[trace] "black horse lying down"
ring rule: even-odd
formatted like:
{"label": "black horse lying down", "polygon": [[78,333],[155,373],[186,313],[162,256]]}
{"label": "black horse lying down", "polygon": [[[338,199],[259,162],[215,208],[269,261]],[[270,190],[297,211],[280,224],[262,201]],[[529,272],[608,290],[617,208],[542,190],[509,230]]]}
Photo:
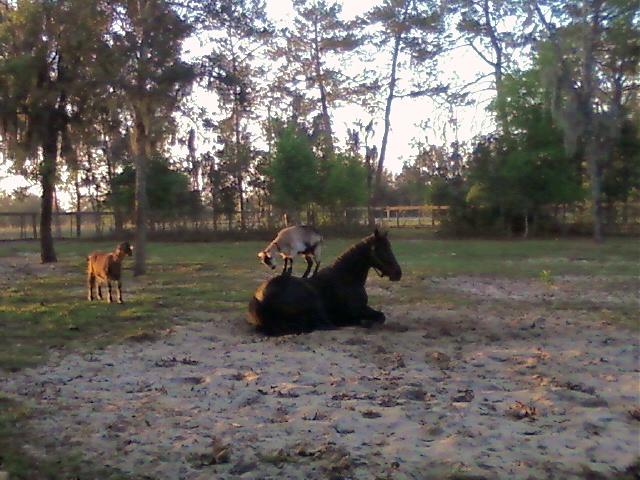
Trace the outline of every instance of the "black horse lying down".
{"label": "black horse lying down", "polygon": [[391,281],[399,281],[403,273],[393,254],[388,237],[376,229],[374,233],[353,246],[337,258],[333,265],[322,269],[312,278],[300,278],[289,275],[281,275],[268,280],[258,288],[249,304],[249,314],[248,321],[265,334],[272,335],[307,332],[317,329],[330,329],[338,326],[357,325],[369,327],[375,323],[383,323],[386,317],[383,313],[368,306],[368,297],[364,287],[370,267],[375,269],[380,276],[388,276]]}

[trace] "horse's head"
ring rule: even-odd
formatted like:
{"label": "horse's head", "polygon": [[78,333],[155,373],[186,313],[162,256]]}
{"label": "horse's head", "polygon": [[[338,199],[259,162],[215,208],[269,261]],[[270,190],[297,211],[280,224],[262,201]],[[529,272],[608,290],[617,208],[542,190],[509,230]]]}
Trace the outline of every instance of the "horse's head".
{"label": "horse's head", "polygon": [[271,268],[271,269],[275,269],[277,267],[275,266],[273,257],[270,255],[268,251],[265,250],[258,253],[257,256],[263,264]]}
{"label": "horse's head", "polygon": [[133,252],[133,248],[130,244],[130,243],[126,241],[121,243],[117,246],[116,253],[119,257],[130,256],[131,256]]}
{"label": "horse's head", "polygon": [[392,281],[399,281],[402,276],[402,271],[391,248],[386,232],[381,232],[376,228],[373,235],[373,239],[371,243],[371,252],[370,250],[371,264],[372,268],[378,271],[381,276],[387,276]]}

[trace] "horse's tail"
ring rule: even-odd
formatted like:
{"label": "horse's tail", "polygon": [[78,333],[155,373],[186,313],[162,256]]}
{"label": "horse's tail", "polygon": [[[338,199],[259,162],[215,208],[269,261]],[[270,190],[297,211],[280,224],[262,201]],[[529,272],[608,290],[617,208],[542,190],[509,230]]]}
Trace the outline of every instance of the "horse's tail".
{"label": "horse's tail", "polygon": [[302,331],[299,323],[304,324],[304,321],[300,322],[299,318],[290,318],[286,315],[283,315],[279,308],[267,299],[258,300],[254,295],[249,302],[249,311],[247,315],[247,322],[255,327],[257,331],[266,335],[273,336],[283,335],[289,333],[298,333]]}
{"label": "horse's tail", "polygon": [[263,324],[264,318],[263,303],[254,296],[253,296],[249,303],[249,307],[247,319],[248,322],[258,328],[260,328]]}

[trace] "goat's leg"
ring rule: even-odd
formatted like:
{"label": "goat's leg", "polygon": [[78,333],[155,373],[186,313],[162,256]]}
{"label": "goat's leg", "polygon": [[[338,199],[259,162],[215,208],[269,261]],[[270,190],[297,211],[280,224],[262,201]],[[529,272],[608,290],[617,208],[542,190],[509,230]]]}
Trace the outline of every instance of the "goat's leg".
{"label": "goat's leg", "polygon": [[289,258],[289,265],[288,274],[291,275],[292,275],[293,261],[293,257]]}
{"label": "goat's leg", "polygon": [[95,276],[91,274],[88,274],[87,279],[88,296],[87,297],[89,301],[93,301],[94,299]]}
{"label": "goat's leg", "polygon": [[117,280],[116,287],[117,285],[117,302],[120,304],[125,303],[123,302],[122,293],[122,284],[121,280]]}
{"label": "goat's leg", "polygon": [[314,276],[317,274],[321,260],[321,255],[322,247],[320,242],[319,244],[317,244],[313,252],[313,259],[315,263],[315,267],[312,276]]}
{"label": "goat's leg", "polygon": [[108,303],[112,303],[113,302],[112,293],[112,285],[110,280],[107,280],[108,292]]}
{"label": "goat's leg", "polygon": [[319,269],[320,262],[316,259],[314,259],[315,261],[315,267],[312,276],[315,276],[317,273]]}
{"label": "goat's leg", "polygon": [[292,269],[293,259],[285,256],[284,261],[284,265],[282,274],[285,275],[291,275],[292,273]]}
{"label": "goat's leg", "polygon": [[303,275],[302,274],[302,278],[306,278],[311,270],[313,263],[313,261],[310,256],[306,255],[305,254],[305,259],[307,263],[307,267]]}

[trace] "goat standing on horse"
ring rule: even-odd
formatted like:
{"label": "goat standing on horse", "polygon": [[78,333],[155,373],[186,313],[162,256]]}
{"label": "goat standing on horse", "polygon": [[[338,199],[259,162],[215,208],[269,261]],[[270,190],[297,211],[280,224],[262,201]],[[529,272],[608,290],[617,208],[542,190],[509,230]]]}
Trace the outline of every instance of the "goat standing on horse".
{"label": "goat standing on horse", "polygon": [[282,274],[292,274],[293,257],[296,255],[303,255],[307,263],[307,268],[303,275],[303,279],[307,277],[315,261],[315,267],[313,275],[317,273],[320,263],[321,244],[323,239],[319,232],[314,228],[310,226],[291,226],[281,230],[276,237],[265,249],[258,253],[258,257],[262,263],[273,269],[277,268],[274,262],[277,253],[283,258],[284,262]]}
{"label": "goat standing on horse", "polygon": [[341,326],[356,325],[367,327],[386,321],[384,313],[369,307],[365,285],[369,270],[373,268],[380,276],[387,276],[392,281],[399,281],[402,276],[402,270],[397,262],[386,234],[380,232],[376,229],[374,233],[356,244],[339,256],[331,266],[324,268],[311,278],[299,278],[288,275],[282,275],[273,278],[259,286],[249,304],[248,322],[267,335],[278,335],[307,332],[317,329],[328,329]]}
{"label": "goat standing on horse", "polygon": [[87,272],[88,300],[92,301],[94,298],[94,287],[97,283],[97,291],[99,300],[103,298],[101,287],[104,282],[108,287],[108,302],[113,303],[111,282],[115,280],[117,288],[117,303],[123,303],[122,294],[122,285],[121,278],[122,270],[121,265],[125,256],[131,256],[134,248],[127,242],[123,242],[116,247],[115,251],[110,253],[96,252],[91,253],[87,258],[88,263]]}

